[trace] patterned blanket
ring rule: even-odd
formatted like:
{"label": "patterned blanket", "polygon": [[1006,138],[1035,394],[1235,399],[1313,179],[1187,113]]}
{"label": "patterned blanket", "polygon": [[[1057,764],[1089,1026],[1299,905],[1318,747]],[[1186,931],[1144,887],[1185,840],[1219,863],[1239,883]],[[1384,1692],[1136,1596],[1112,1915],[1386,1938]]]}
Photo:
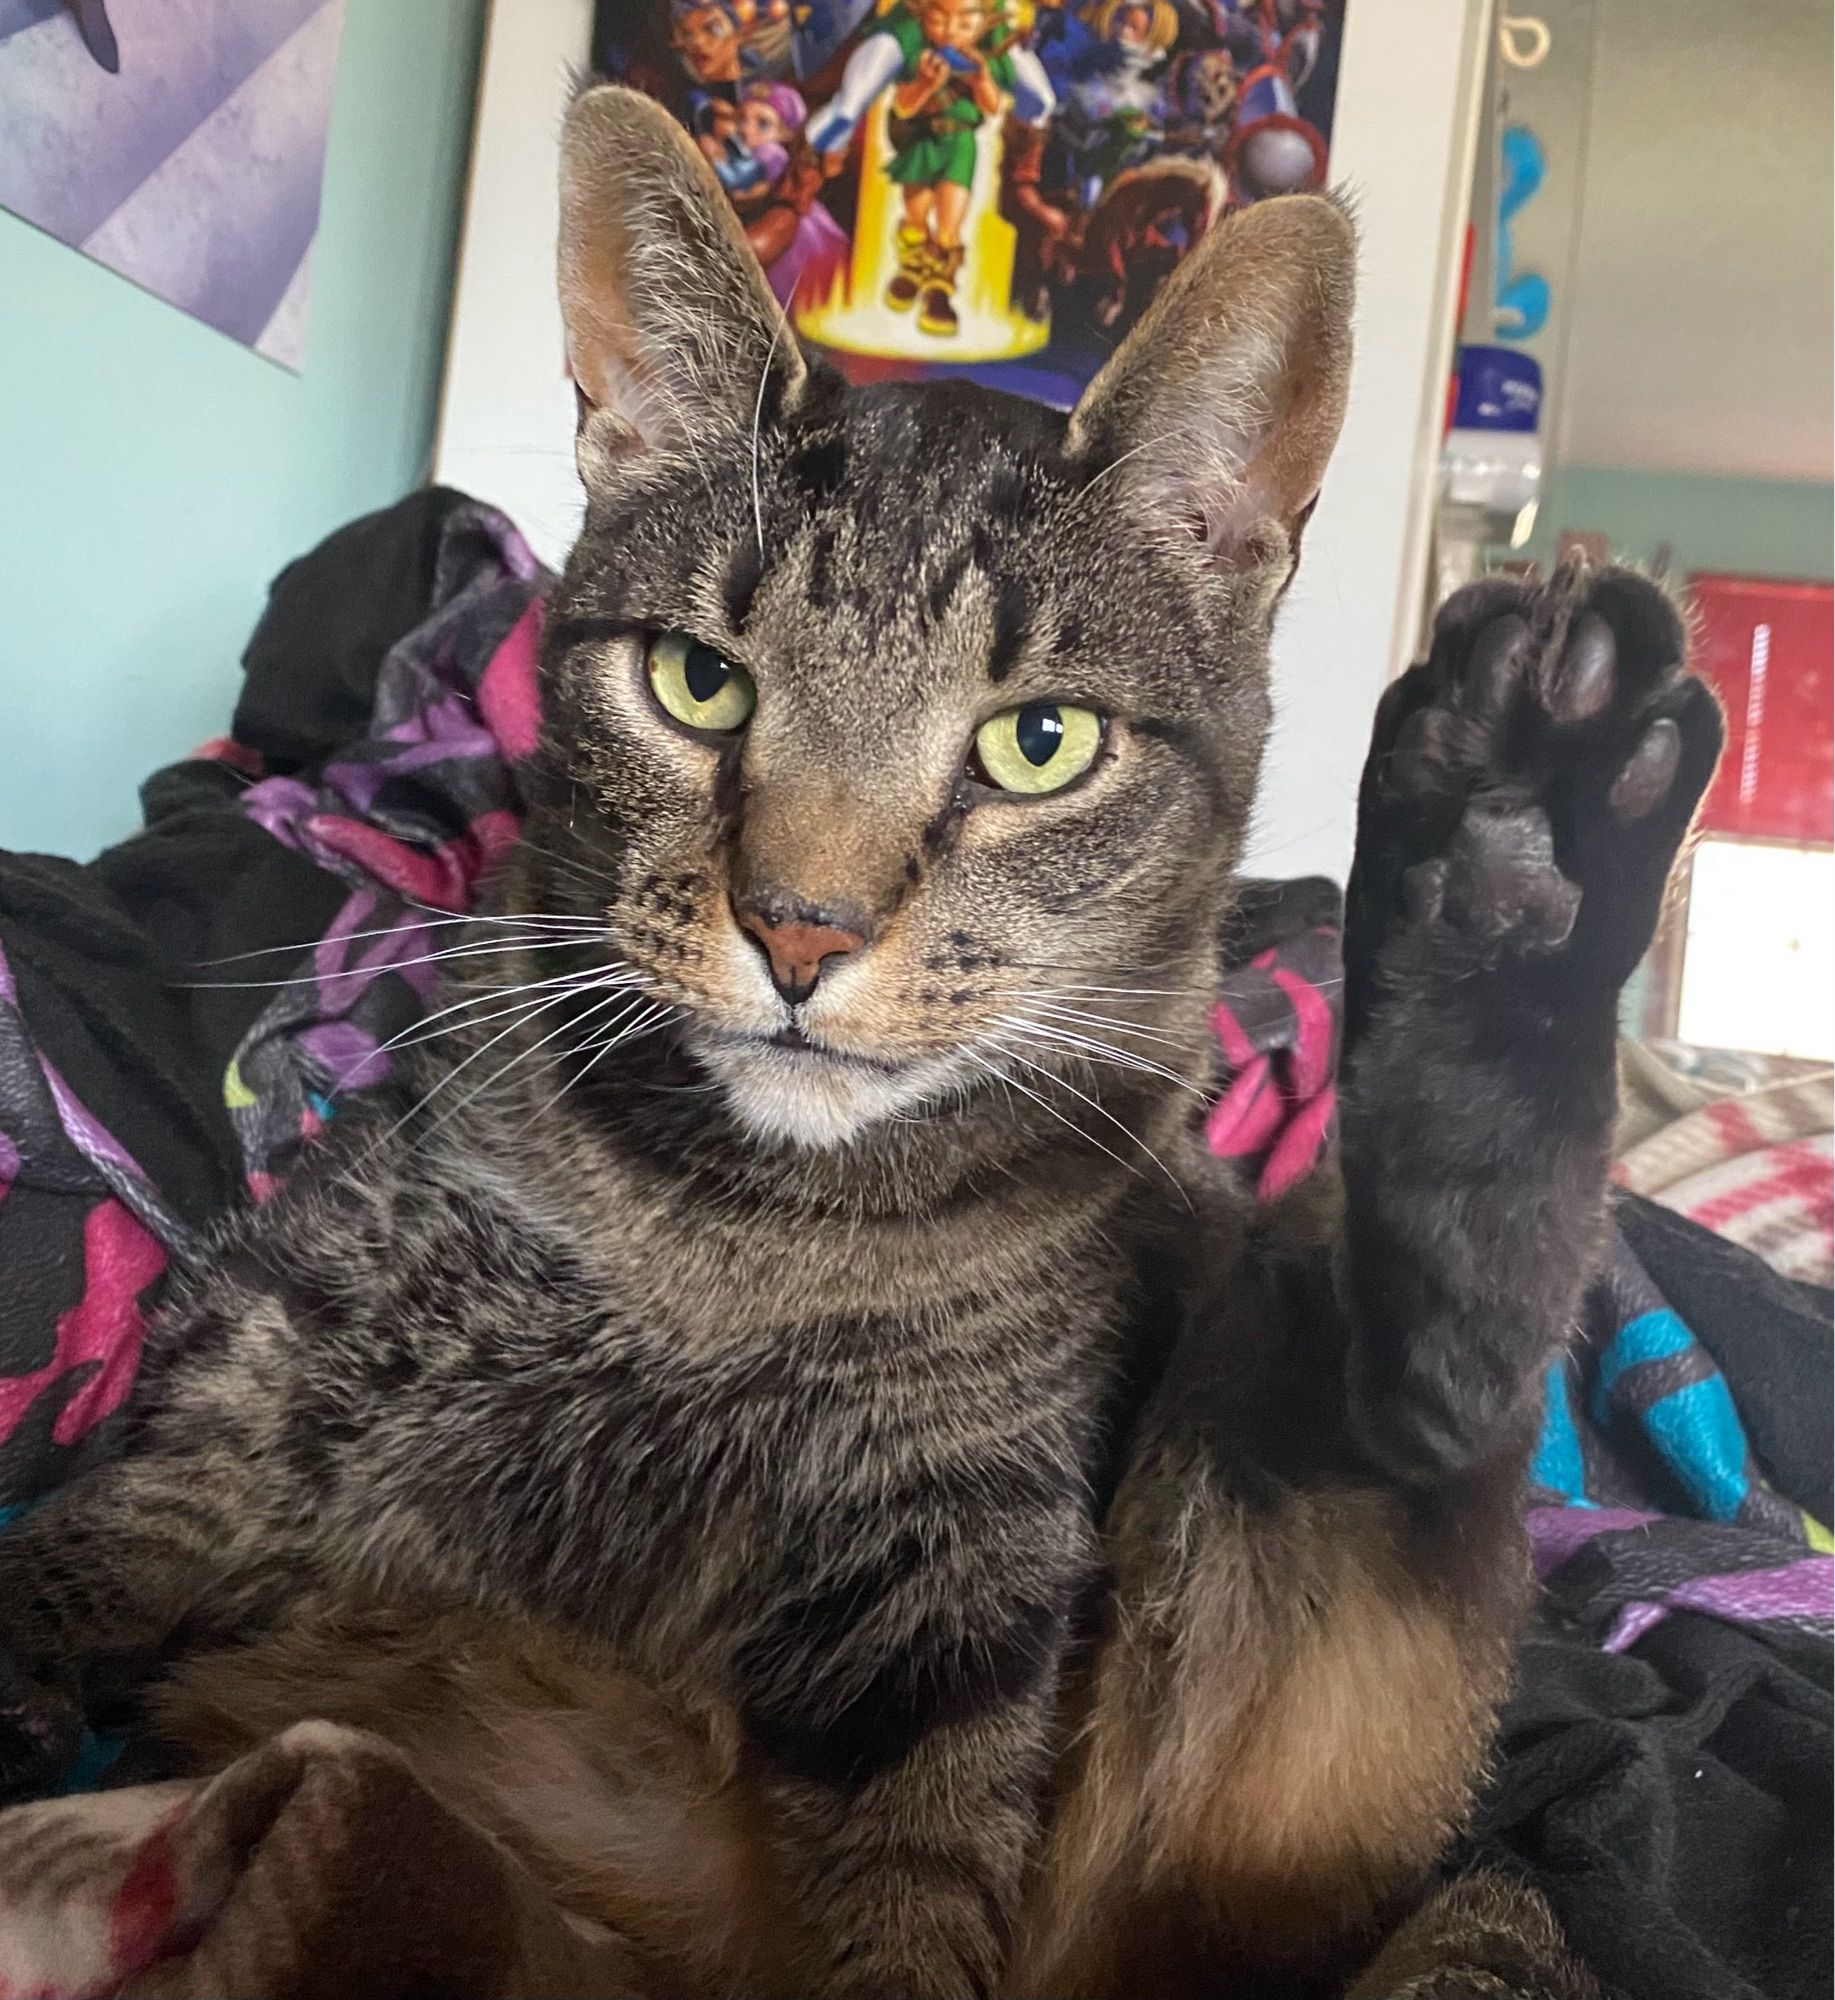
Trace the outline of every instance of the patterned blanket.
{"label": "patterned blanket", "polygon": [[[223,1015],[195,1016],[197,1065],[217,1093],[195,1120],[230,1155],[248,1199],[266,1201],[327,1119],[391,1073],[389,1045],[427,1006],[438,946],[517,833],[517,767],[537,741],[536,663],[546,577],[507,520],[456,495],[424,497],[428,579],[423,616],[373,649],[362,726],[283,756],[241,727],[173,781],[189,803],[155,818],[162,780],[149,785],[149,842],[229,826],[249,866],[285,865],[297,908],[319,912],[287,954],[265,941],[227,970],[190,969],[195,982],[251,996]],[[381,1968],[412,1964],[419,1992],[621,1991],[609,1965],[530,1917],[524,1889],[500,1864],[484,1894],[477,1837],[448,1819],[381,1746],[315,1725],[294,1731],[203,1788],[121,1790],[18,1810],[0,1822],[0,1994],[394,1992]],[[1803,1489],[1756,1453],[1736,1386],[1620,1230],[1572,1352],[1551,1369],[1529,1526],[1550,1620],[1614,1652],[1682,1609],[1763,1631],[1826,1638],[1834,1622],[1829,1537]],[[111,1445],[168,1259],[185,1254],[208,1203],[182,1201],[118,1136],[128,1111],[87,1098],[57,1059],[62,1017],[15,978],[9,950],[40,965],[33,899],[0,871],[0,1521]],[[1339,903],[1331,884],[1259,886],[1247,899],[1215,1016],[1223,1084],[1205,1125],[1210,1144],[1272,1199],[1315,1164],[1332,1131]],[[1792,1155],[1790,1194],[1827,1210],[1827,1141]],[[386,1840],[395,1862],[385,1911],[367,1891],[371,1854]],[[118,902],[141,864],[132,843],[100,862]],[[107,1770],[111,1746],[92,1742],[70,1788],[78,1793]],[[71,1859],[51,1877],[24,1864],[43,1841]],[[298,1944],[309,1931],[323,1952],[309,1977]],[[147,945],[156,971],[170,938]]]}
{"label": "patterned blanket", "polygon": [[644,1990],[628,1954],[613,1941],[563,1919],[537,1883],[496,1844],[435,1800],[392,1747],[365,1733],[313,1721],[293,1727],[205,1783],[151,1784],[0,1813],[0,1993],[8,2000],[269,2000],[404,2000],[436,1993],[457,2000],[635,2000]]}

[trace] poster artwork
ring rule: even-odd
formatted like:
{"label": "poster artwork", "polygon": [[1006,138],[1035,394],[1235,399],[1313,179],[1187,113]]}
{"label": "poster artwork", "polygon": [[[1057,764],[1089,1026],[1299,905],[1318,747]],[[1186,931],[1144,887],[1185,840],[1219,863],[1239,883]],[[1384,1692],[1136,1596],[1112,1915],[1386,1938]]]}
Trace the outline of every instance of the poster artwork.
{"label": "poster artwork", "polygon": [[711,162],[795,327],[857,382],[955,373],[1067,408],[1202,232],[1233,205],[1324,184],[1345,0],[597,0],[593,66],[668,103]]}
{"label": "poster artwork", "polygon": [[0,206],[203,322],[291,370],[302,366],[321,193],[346,0],[0,0]]}

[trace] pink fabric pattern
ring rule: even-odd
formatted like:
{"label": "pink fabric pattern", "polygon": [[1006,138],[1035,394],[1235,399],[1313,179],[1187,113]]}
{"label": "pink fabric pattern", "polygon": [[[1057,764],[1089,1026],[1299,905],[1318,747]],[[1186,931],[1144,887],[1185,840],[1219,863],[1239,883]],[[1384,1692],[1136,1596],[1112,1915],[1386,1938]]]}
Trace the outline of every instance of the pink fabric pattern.
{"label": "pink fabric pattern", "polygon": [[1214,1155],[1241,1163],[1262,1202],[1277,1200],[1315,1168],[1330,1143],[1336,1111],[1334,1073],[1338,1020],[1332,998],[1339,981],[1337,931],[1328,925],[1317,925],[1294,933],[1254,955],[1246,965],[1227,972],[1211,1020],[1224,1061],[1225,1081],[1204,1122],[1205,1139]]}
{"label": "pink fabric pattern", "polygon": [[540,738],[540,709],[537,669],[544,620],[542,599],[533,600],[491,659],[480,680],[476,698],[478,713],[507,758],[516,763],[533,755]]}
{"label": "pink fabric pattern", "polygon": [[51,1430],[56,1443],[70,1446],[122,1404],[137,1371],[145,1325],[140,1298],[165,1269],[166,1254],[152,1234],[117,1201],[109,1199],[91,1208],[84,1222],[85,1287],[80,1301],[58,1318],[53,1355],[44,1366],[29,1373],[0,1378],[0,1440],[10,1435],[43,1393],[60,1378],[80,1369],[94,1369],[58,1413]]}

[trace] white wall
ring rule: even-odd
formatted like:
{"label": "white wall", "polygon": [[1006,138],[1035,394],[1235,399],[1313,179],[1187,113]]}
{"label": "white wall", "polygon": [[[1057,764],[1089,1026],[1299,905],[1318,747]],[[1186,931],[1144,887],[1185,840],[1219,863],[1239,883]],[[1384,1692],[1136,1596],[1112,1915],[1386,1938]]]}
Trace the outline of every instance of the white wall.
{"label": "white wall", "polygon": [[1568,375],[1556,436],[1560,458],[1576,464],[1781,480],[1828,481],[1835,423],[1830,323],[1835,291],[1835,150],[1830,106],[1835,14],[1823,0],[1608,0],[1597,8],[1594,84],[1574,285]]}
{"label": "white wall", "polygon": [[558,223],[558,143],[575,73],[588,59],[593,0],[495,0],[488,26],[434,466],[435,478],[497,505],[512,516],[543,560],[559,565],[577,534],[584,507],[573,462],[574,405],[556,291],[555,246]]}

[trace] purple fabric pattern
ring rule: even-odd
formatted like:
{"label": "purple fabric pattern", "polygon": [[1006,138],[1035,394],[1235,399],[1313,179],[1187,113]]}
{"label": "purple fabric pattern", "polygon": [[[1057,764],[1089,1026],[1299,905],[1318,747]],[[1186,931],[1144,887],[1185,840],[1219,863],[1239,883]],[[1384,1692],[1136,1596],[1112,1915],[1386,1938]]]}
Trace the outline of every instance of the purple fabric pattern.
{"label": "purple fabric pattern", "polygon": [[520,802],[514,766],[519,749],[493,733],[479,690],[489,672],[500,685],[506,666],[529,678],[526,700],[533,705],[533,652],[518,644],[546,577],[513,527],[493,510],[474,506],[447,525],[432,616],[389,652],[378,678],[370,730],[324,767],[316,784],[274,777],[249,787],[241,808],[275,837],[350,884],[351,898],[251,1030],[231,1067],[225,1094],[243,1146],[248,1185],[257,1199],[269,1198],[300,1149],[336,1112],[342,1095],[383,1083],[394,1067],[385,1047],[421,1013],[433,988],[440,916],[469,909],[483,880],[514,842]]}

